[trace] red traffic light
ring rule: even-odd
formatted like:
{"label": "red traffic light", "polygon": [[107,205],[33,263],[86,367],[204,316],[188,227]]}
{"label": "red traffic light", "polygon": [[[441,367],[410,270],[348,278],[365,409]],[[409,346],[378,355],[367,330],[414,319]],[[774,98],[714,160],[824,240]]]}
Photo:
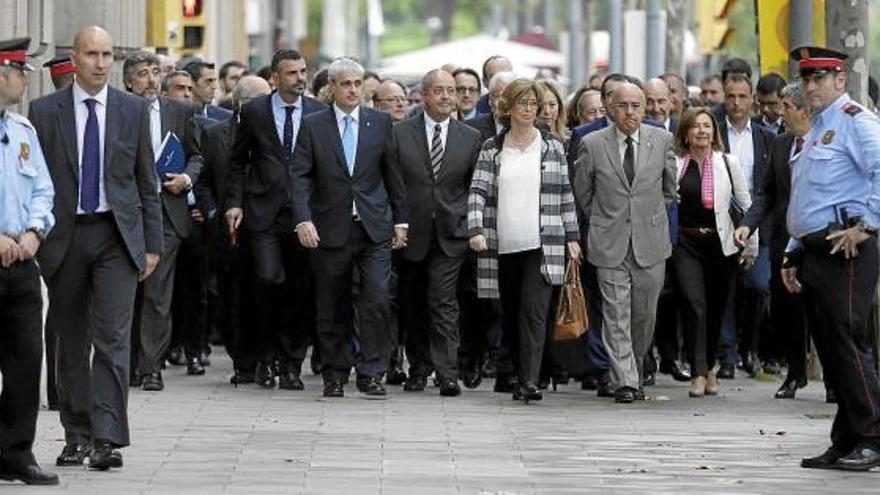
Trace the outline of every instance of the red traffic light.
{"label": "red traffic light", "polygon": [[182,0],[183,14],[184,17],[199,17],[202,13],[202,0]]}

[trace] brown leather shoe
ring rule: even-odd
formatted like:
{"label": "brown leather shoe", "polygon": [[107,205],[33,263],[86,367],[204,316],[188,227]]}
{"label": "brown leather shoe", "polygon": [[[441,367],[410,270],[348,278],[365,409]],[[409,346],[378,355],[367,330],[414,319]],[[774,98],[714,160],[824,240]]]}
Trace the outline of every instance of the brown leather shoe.
{"label": "brown leather shoe", "polygon": [[707,382],[706,378],[702,376],[698,376],[693,378],[688,393],[690,397],[701,397],[705,395]]}
{"label": "brown leather shoe", "polygon": [[717,395],[720,388],[719,381],[714,373],[710,372],[706,380],[705,393],[707,395]]}

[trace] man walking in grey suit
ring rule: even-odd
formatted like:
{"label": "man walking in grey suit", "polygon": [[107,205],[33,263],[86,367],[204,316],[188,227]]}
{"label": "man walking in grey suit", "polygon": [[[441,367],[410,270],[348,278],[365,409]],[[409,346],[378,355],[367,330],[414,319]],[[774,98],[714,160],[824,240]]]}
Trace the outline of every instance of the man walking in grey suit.
{"label": "man walking in grey suit", "polygon": [[671,253],[667,212],[667,207],[676,198],[675,166],[672,135],[665,130],[642,124],[645,110],[645,95],[639,87],[625,82],[611,96],[611,109],[614,125],[588,135],[582,141],[576,167],[575,196],[581,206],[589,230],[587,238],[587,258],[596,268],[603,305],[602,337],[609,354],[616,403],[628,403],[645,398],[641,383],[642,360],[652,341],[657,302],[664,281],[665,261]]}
{"label": "man walking in grey suit", "polygon": [[156,267],[163,248],[162,215],[150,136],[149,104],[145,100],[108,86],[113,61],[113,44],[110,35],[98,26],[84,27],[74,38],[72,57],[77,71],[72,87],[33,101],[28,112],[38,134],[56,192],[53,211],[57,221],[37,257],[49,290],[47,333],[58,336],[58,386],[60,413],[66,444],[56,463],[60,466],[81,465],[88,456],[91,469],[121,468],[122,457],[116,449],[130,444],[127,414],[131,324],[137,282],[147,278]]}

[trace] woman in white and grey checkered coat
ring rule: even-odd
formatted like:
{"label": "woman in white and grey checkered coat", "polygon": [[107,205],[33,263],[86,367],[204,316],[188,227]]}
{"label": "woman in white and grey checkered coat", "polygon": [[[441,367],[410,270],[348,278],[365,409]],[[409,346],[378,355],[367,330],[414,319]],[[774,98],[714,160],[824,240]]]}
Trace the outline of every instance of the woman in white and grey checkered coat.
{"label": "woman in white and grey checkered coat", "polygon": [[496,112],[505,128],[500,134],[484,143],[475,168],[469,196],[468,223],[471,249],[479,253],[477,268],[478,297],[502,299],[502,344],[498,362],[498,380],[509,380],[515,375],[519,383],[513,394],[514,399],[540,400],[542,396],[536,385],[541,364],[552,286],[562,284],[567,256],[580,258],[578,226],[563,144],[556,136],[540,131],[534,125],[543,97],[533,80],[517,79],[507,86],[496,104]]}

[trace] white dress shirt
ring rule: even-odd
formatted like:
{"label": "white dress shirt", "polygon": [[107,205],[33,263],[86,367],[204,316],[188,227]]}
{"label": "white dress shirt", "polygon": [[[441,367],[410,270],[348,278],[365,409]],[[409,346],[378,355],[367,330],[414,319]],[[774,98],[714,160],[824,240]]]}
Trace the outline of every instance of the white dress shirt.
{"label": "white dress shirt", "polygon": [[754,155],[754,145],[752,135],[751,119],[746,119],[746,126],[742,132],[738,132],[727,117],[728,138],[730,153],[737,157],[744,174],[750,193],[753,193]]}
{"label": "white dress shirt", "polygon": [[[96,213],[105,212],[109,210],[106,199],[105,188],[105,151],[106,145],[105,141],[106,113],[108,88],[106,84],[95,96],[90,95],[74,81],[72,88],[73,95],[76,125],[79,172],[80,180],[82,176],[82,158],[84,143],[84,135],[89,111],[85,99],[96,99],[95,112],[98,123],[99,135],[99,199]],[[77,214],[86,214],[81,206],[78,193],[77,204]]]}
{"label": "white dress shirt", "polygon": [[442,122],[436,122],[426,113],[424,113],[425,125],[427,140],[427,145],[429,152],[431,151],[435,125],[440,123],[441,129],[441,144],[445,154],[450,117],[448,117]]}

